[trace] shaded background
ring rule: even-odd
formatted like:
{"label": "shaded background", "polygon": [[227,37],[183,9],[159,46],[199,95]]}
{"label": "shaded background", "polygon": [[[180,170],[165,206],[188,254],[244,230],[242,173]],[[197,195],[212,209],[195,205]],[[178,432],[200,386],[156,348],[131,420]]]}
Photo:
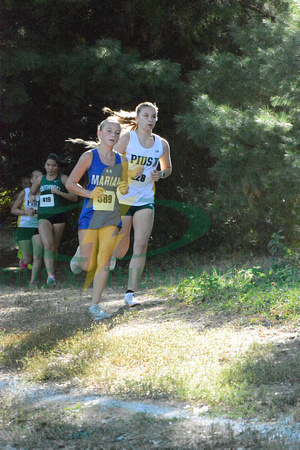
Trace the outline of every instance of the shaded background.
{"label": "shaded background", "polygon": [[[1,225],[5,230],[15,226],[15,219],[10,215],[9,208],[14,195],[20,190],[21,177],[43,167],[48,154],[55,151],[64,161],[62,172],[68,174],[84,149],[65,142],[69,138],[95,139],[98,122],[104,119],[102,108],[134,110],[137,104],[146,101],[156,102],[159,109],[159,120],[154,131],[169,140],[174,170],[171,177],[157,184],[156,198],[173,200],[197,206],[207,212],[211,219],[211,227],[204,237],[187,246],[188,251],[206,252],[212,250],[266,251],[272,233],[282,230],[290,244],[297,245],[299,237],[299,141],[300,54],[299,9],[297,1],[221,0],[198,1],[114,0],[107,2],[96,0],[7,0],[2,2],[2,135],[1,180]],[[150,250],[178,240],[189,228],[189,221],[176,211],[158,206]],[[62,251],[72,251],[75,244],[78,210],[71,215],[64,238]]]}

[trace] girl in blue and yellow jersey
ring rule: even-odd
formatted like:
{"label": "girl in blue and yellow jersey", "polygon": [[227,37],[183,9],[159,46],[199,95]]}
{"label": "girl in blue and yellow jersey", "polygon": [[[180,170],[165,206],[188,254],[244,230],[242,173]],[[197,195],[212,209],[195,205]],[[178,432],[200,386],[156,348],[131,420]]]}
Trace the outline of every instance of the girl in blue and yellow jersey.
{"label": "girl in blue and yellow jersey", "polygon": [[[108,278],[111,255],[118,241],[118,235],[121,218],[117,195],[117,187],[122,194],[127,193],[127,169],[126,158],[113,150],[115,144],[119,141],[121,129],[120,123],[112,118],[102,122],[98,127],[98,142],[89,143],[78,139],[69,141],[77,143],[85,143],[89,147],[96,147],[83,153],[70,175],[66,185],[69,191],[85,198],[79,219],[78,228],[79,246],[75,255],[71,262],[71,269],[75,274],[82,270],[87,271],[85,288],[93,281],[93,289],[92,300],[89,312],[96,321],[110,316],[100,309],[99,303]],[[86,171],[89,179],[87,188],[82,187],[79,182]]]}

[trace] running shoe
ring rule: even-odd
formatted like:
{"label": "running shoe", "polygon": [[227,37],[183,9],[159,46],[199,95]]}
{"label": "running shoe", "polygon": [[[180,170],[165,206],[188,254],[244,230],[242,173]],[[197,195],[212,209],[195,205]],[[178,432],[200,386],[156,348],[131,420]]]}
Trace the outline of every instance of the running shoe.
{"label": "running shoe", "polygon": [[126,306],[132,307],[137,306],[141,304],[139,302],[135,302],[133,298],[134,298],[134,294],[133,292],[130,292],[126,293],[124,298],[125,306]]}
{"label": "running shoe", "polygon": [[94,304],[96,305],[92,305],[89,309],[89,312],[91,316],[92,316],[94,320],[100,320],[111,317],[108,314],[101,310],[101,309],[98,304]]}
{"label": "running shoe", "polygon": [[115,269],[116,263],[116,257],[112,256],[111,258],[110,265],[110,271],[113,271]]}
{"label": "running shoe", "polygon": [[82,272],[82,269],[79,261],[80,257],[80,246],[78,246],[75,254],[71,260],[70,263],[70,268],[72,272],[76,275]]}
{"label": "running shoe", "polygon": [[24,270],[28,268],[28,265],[22,262],[24,261],[20,260],[19,263],[20,268]]}
{"label": "running shoe", "polygon": [[57,286],[56,285],[56,281],[54,276],[53,275],[49,275],[51,276],[48,276],[47,283],[47,287]]}

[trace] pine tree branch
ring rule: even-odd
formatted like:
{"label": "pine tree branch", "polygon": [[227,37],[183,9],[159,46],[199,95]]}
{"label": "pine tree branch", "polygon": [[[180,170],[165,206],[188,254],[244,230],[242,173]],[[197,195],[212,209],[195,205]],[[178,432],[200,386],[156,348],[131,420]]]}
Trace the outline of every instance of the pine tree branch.
{"label": "pine tree branch", "polygon": [[276,17],[273,15],[269,14],[266,12],[255,6],[250,5],[243,1],[241,1],[239,2],[242,7],[246,9],[251,10],[255,12],[260,14],[262,17],[272,19],[270,20],[275,21]]}

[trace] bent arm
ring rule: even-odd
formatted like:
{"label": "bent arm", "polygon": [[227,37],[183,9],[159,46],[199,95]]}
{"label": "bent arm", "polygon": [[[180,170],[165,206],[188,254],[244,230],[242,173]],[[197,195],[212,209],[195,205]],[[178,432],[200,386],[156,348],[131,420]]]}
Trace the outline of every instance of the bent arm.
{"label": "bent arm", "polygon": [[39,191],[42,178],[42,176],[36,178],[33,182],[30,188],[29,196],[35,196],[38,192]]}
{"label": "bent arm", "polygon": [[172,167],[170,153],[170,148],[168,142],[164,139],[162,139],[163,143],[163,154],[160,159],[160,164],[161,170],[159,171],[155,169],[155,170],[151,172],[151,179],[156,182],[161,179],[166,178],[171,175],[172,171]]}
{"label": "bent arm", "polygon": [[172,166],[170,152],[170,148],[169,143],[165,140],[163,138],[163,154],[160,159],[160,165],[161,169],[160,174],[160,178],[165,178],[171,175],[172,171]]}
{"label": "bent arm", "polygon": [[67,200],[75,202],[79,199],[78,198],[76,194],[72,192],[69,192],[69,191],[66,186],[67,180],[68,182],[68,177],[65,175],[61,175],[61,179],[63,184],[66,188],[68,192],[64,192],[57,189],[57,191],[55,191],[55,194],[60,196],[66,199]]}
{"label": "bent arm", "polygon": [[90,151],[86,151],[88,152],[83,153],[66,181],[65,187],[66,187],[68,191],[79,196],[84,197],[91,198],[92,191],[87,190],[78,183],[90,166],[92,159],[92,155]]}
{"label": "bent arm", "polygon": [[16,200],[14,202],[11,209],[11,213],[17,216],[24,216],[24,215],[32,217],[36,215],[37,213],[37,211],[33,208],[31,207],[26,209],[22,209],[22,205],[25,198],[25,192],[23,189],[18,195]]}
{"label": "bent arm", "polygon": [[114,146],[114,150],[119,153],[122,154],[124,153],[128,145],[130,137],[130,133],[128,132],[121,136],[121,137],[118,143]]}
{"label": "bent arm", "polygon": [[128,186],[129,188],[128,181],[128,162],[125,156],[121,156],[122,168],[122,170],[121,179],[118,187],[121,194],[122,195],[124,195],[128,193]]}
{"label": "bent arm", "polygon": [[26,215],[26,211],[23,209],[22,208],[22,204],[24,200],[25,196],[25,192],[23,189],[18,195],[11,208],[11,213],[14,215],[19,216]]}
{"label": "bent arm", "polygon": [[125,181],[127,184],[128,180],[128,162],[125,156],[121,156],[122,168],[121,181]]}

